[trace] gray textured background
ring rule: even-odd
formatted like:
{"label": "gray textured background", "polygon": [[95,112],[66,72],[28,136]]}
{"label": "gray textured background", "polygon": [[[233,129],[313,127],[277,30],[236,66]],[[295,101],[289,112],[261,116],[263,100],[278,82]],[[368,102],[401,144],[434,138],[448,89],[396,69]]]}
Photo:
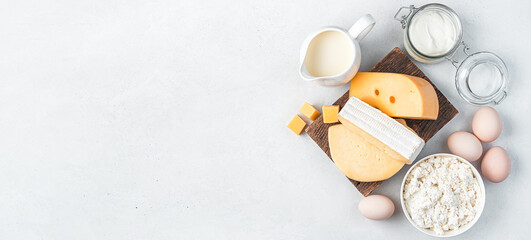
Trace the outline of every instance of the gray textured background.
{"label": "gray textured background", "polygon": [[[360,16],[370,12],[377,20],[376,28],[362,41],[362,70],[367,71],[395,46],[403,47],[401,25],[392,19],[396,10],[410,1],[184,1],[93,0],[89,1],[2,1],[0,12],[0,159],[0,239],[362,239],[414,239],[425,236],[408,223],[399,206],[399,186],[407,166],[375,191],[390,197],[397,207],[394,217],[382,222],[369,221],[360,215],[356,207],[362,197],[308,136],[295,136],[285,126],[306,100],[317,106],[331,103],[348,88],[324,88],[301,80],[297,73],[300,44],[308,33],[323,25],[335,25],[347,28]],[[464,26],[464,39],[474,51],[486,50],[495,52],[505,60],[510,72],[509,97],[496,108],[502,117],[504,130],[498,141],[483,146],[499,145],[506,148],[512,160],[511,176],[501,184],[486,183],[487,201],[483,215],[475,227],[463,235],[462,239],[520,239],[529,236],[531,148],[529,120],[531,116],[530,18],[531,1],[443,1],[461,16]],[[419,66],[459,110],[460,114],[429,142],[420,157],[439,152],[447,152],[446,137],[455,130],[471,131],[471,117],[477,108],[460,99],[454,86],[454,67],[448,63]]]}

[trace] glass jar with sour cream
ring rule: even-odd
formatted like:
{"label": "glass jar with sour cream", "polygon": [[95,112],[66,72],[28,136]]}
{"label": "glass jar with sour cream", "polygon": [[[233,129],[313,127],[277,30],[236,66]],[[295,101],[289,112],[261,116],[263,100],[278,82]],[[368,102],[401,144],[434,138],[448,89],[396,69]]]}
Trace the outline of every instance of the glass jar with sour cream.
{"label": "glass jar with sour cream", "polygon": [[427,63],[436,63],[442,61],[453,53],[459,46],[462,40],[462,28],[461,23],[456,13],[451,9],[441,4],[428,4],[417,9],[412,6],[408,8],[411,11],[408,19],[401,19],[402,27],[406,29],[404,32],[404,43],[406,50],[412,58],[420,62]]}
{"label": "glass jar with sour cream", "polygon": [[[430,3],[417,8],[412,5],[408,7],[403,7],[399,9],[394,18],[401,22],[404,33],[403,39],[405,48],[407,52],[413,59],[422,63],[431,64],[440,62],[446,60],[450,61],[457,69],[455,80],[456,87],[459,94],[462,98],[471,103],[480,105],[492,103],[497,104],[501,102],[507,95],[506,89],[508,78],[508,73],[507,68],[503,60],[493,53],[489,52],[480,52],[469,54],[469,48],[463,40],[463,28],[459,17],[455,11],[444,5],[436,3]],[[458,61],[454,59],[457,51],[461,46],[466,56],[464,60]]]}

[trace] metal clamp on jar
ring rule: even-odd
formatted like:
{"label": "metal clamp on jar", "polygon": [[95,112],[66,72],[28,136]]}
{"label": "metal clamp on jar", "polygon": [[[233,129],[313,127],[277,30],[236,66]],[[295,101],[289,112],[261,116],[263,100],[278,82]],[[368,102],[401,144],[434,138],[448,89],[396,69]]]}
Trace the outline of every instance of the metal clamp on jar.
{"label": "metal clamp on jar", "polygon": [[[503,60],[493,53],[489,52],[480,52],[469,54],[469,48],[462,39],[463,34],[462,25],[458,15],[450,8],[444,5],[435,3],[430,3],[417,8],[412,5],[408,7],[401,7],[393,18],[401,22],[404,33],[404,43],[407,53],[414,59],[420,62],[429,64],[441,62],[446,59],[452,63],[457,69],[455,80],[456,87],[458,92],[462,98],[471,103],[480,105],[492,103],[497,104],[501,102],[507,95],[506,89],[508,78],[508,73],[507,68]],[[465,59],[460,62],[454,59],[457,51],[461,47],[465,55]]]}

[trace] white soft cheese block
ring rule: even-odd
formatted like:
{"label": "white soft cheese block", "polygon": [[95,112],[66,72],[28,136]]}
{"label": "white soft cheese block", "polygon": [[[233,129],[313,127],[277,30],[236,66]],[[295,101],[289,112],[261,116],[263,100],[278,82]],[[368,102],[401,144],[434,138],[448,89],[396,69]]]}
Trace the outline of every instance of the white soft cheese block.
{"label": "white soft cheese block", "polygon": [[359,132],[362,130],[370,142],[394,157],[409,164],[414,161],[424,146],[424,141],[415,133],[394,119],[390,117],[373,107],[355,97],[351,97],[347,102],[338,115],[339,120],[350,129]]}

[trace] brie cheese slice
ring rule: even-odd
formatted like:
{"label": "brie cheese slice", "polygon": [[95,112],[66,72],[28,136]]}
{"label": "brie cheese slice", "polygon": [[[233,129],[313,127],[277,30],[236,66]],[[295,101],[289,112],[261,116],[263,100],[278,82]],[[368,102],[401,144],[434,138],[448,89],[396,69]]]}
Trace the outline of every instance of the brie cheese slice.
{"label": "brie cheese slice", "polygon": [[369,142],[390,155],[410,165],[416,158],[426,143],[415,133],[394,119],[390,117],[373,107],[355,97],[351,97],[339,113],[338,120],[351,130],[364,136]]}

